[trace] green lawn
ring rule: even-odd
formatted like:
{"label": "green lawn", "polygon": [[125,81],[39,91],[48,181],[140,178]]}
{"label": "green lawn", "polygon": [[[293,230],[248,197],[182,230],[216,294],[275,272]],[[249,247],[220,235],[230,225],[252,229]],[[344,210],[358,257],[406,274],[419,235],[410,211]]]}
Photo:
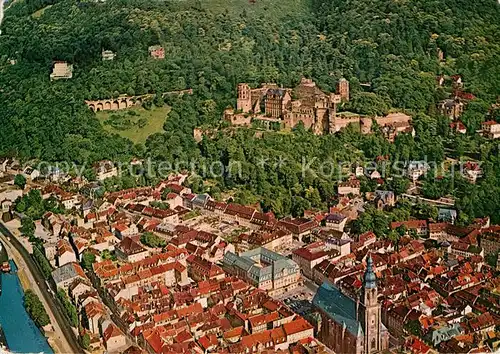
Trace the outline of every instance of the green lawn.
{"label": "green lawn", "polygon": [[240,15],[244,10],[249,17],[269,17],[278,19],[296,14],[306,14],[310,13],[309,7],[312,0],[256,0],[253,3],[249,0],[185,0],[185,3],[190,6],[195,6],[201,4],[201,7],[216,12],[222,13],[226,11]]}
{"label": "green lawn", "polygon": [[38,18],[42,16],[45,10],[51,7],[53,5],[49,5],[33,13],[32,16],[34,18]]}
{"label": "green lawn", "polygon": [[163,125],[170,110],[170,106],[165,106],[159,108],[155,107],[150,110],[147,110],[141,107],[135,107],[123,110],[115,111],[101,111],[96,113],[97,117],[106,131],[119,134],[121,136],[129,139],[135,143],[143,143],[146,141],[147,137],[157,132],[163,131]]}

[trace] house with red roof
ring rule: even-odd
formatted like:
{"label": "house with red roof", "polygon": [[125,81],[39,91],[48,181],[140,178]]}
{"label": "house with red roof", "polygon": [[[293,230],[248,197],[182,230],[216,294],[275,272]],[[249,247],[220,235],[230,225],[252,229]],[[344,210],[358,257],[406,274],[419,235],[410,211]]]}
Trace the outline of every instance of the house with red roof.
{"label": "house with red roof", "polygon": [[298,264],[300,268],[302,273],[308,278],[312,278],[312,271],[315,266],[325,260],[331,258],[331,253],[325,250],[326,245],[323,241],[319,241],[300,248],[294,250],[292,254],[292,260]]}
{"label": "house with red roof", "polygon": [[199,256],[195,256],[191,255],[187,260],[189,273],[193,279],[201,280],[216,279],[222,279],[225,277],[225,273],[223,269],[219,266]]}
{"label": "house with red roof", "polygon": [[99,335],[99,321],[106,313],[103,304],[99,302],[89,302],[83,309],[87,320],[86,324],[87,328],[94,334]]}
{"label": "house with red roof", "polygon": [[338,194],[341,195],[350,195],[348,194],[356,195],[360,195],[360,182],[357,178],[353,177],[348,180],[344,182],[339,183],[338,188]]}
{"label": "house with red roof", "polygon": [[397,222],[391,222],[390,227],[391,230],[394,230],[402,226],[406,229],[406,234],[408,234],[410,230],[415,232],[417,236],[427,236],[428,232],[427,220],[407,220],[409,221]]}
{"label": "house with red roof", "polygon": [[125,336],[122,332],[114,323],[110,323],[107,327],[103,332],[103,338],[106,348],[108,352],[117,352],[121,349],[126,349],[127,345],[127,340]]}
{"label": "house with red roof", "polygon": [[405,342],[405,343],[404,347],[408,350],[413,354],[427,354],[436,352],[429,346],[430,345],[425,344],[422,340],[415,336],[410,336]]}
{"label": "house with red roof", "polygon": [[165,197],[165,201],[169,204],[170,208],[170,209],[174,209],[179,206],[181,206],[183,205],[183,201],[182,197],[178,194],[174,192],[168,192]]}
{"label": "house with red roof", "polygon": [[68,240],[64,239],[60,239],[57,243],[56,250],[57,263],[59,267],[60,267],[68,263],[75,262],[79,261],[78,260],[76,256],[75,252],[72,247]]}
{"label": "house with red roof", "polygon": [[286,218],[281,219],[277,224],[278,227],[282,227],[286,229],[292,233],[294,238],[301,241],[304,236],[311,234],[311,232],[319,227],[319,225],[317,221],[313,219],[285,217]]}
{"label": "house with red roof", "polygon": [[449,125],[451,131],[456,133],[465,134],[466,134],[467,130],[466,126],[459,120],[452,122]]}
{"label": "house with red roof", "polygon": [[121,242],[115,245],[115,252],[118,259],[128,262],[137,262],[143,260],[149,256],[149,251],[146,249],[132,238],[130,237],[125,237]]}
{"label": "house with red roof", "polygon": [[112,229],[117,237],[121,240],[125,238],[125,237],[129,237],[134,235],[138,233],[138,231],[137,226],[133,223],[123,223],[119,222],[121,223],[117,223],[112,226]]}
{"label": "house with red roof", "polygon": [[287,323],[283,325],[283,329],[286,335],[287,344],[291,344],[310,337],[314,337],[314,327],[302,317],[298,317],[298,318],[291,322]]}
{"label": "house with red roof", "polygon": [[210,333],[210,334],[202,336],[202,337],[198,339],[198,342],[201,347],[204,351],[204,353],[207,353],[212,351],[217,348],[218,343],[218,339],[216,335],[214,333]]}
{"label": "house with red roof", "polygon": [[475,184],[476,180],[482,175],[482,170],[478,162],[471,161],[467,161],[463,166],[462,171],[463,169],[462,174],[470,183]]}

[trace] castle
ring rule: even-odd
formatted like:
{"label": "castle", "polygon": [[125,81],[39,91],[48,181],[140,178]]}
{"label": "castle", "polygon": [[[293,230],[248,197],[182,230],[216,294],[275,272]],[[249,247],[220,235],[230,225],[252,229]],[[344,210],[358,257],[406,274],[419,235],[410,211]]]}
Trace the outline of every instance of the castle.
{"label": "castle", "polygon": [[410,116],[401,112],[394,112],[382,117],[369,117],[350,112],[338,112],[337,108],[340,103],[349,101],[350,96],[349,89],[349,82],[345,79],[340,79],[336,87],[336,93],[326,94],[318,88],[313,80],[302,78],[298,86],[293,89],[279,87],[275,84],[264,84],[259,88],[253,89],[246,83],[239,84],[237,88],[237,110],[231,108],[224,110],[224,119],[234,126],[249,126],[256,122],[261,126],[268,129],[272,127],[285,128],[293,128],[301,121],[305,128],[318,135],[335,133],[351,124],[358,126],[362,134],[368,134],[372,132],[372,125],[375,120],[384,135],[391,143],[399,133],[407,133],[414,134]]}
{"label": "castle", "polygon": [[363,281],[363,286],[360,298],[354,299],[343,293],[336,287],[326,282],[319,288],[313,300],[313,305],[319,311],[318,338],[328,347],[338,353],[367,354],[381,352],[387,349],[389,344],[389,333],[381,321],[381,306],[378,301],[377,280],[373,267],[373,262],[370,255],[367,260],[367,266]]}
{"label": "castle", "polygon": [[359,123],[360,115],[346,115],[337,113],[337,105],[344,101],[349,101],[349,82],[345,79],[339,80],[335,93],[326,94],[316,86],[315,82],[310,79],[302,78],[298,86],[293,89],[279,87],[275,84],[263,84],[260,88],[252,89],[245,83],[239,84],[237,90],[237,110],[229,109],[225,111],[225,118],[233,125],[250,125],[252,121],[256,120],[267,126],[277,122],[287,128],[292,128],[302,121],[306,129],[311,129],[316,134],[334,133],[351,123]]}

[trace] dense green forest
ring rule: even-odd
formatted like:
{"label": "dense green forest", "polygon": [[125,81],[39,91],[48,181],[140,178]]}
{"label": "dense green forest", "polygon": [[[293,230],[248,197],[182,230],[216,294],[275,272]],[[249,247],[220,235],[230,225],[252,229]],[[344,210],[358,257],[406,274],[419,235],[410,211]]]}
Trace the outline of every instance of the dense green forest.
{"label": "dense green forest", "polygon": [[[281,215],[298,214],[307,207],[323,207],[333,202],[334,186],[331,179],[300,174],[301,158],[354,162],[389,154],[393,160],[427,159],[442,162],[447,148],[456,158],[469,153],[484,160],[485,176],[478,185],[426,181],[423,192],[430,196],[456,195],[465,222],[474,216],[491,215],[500,223],[500,179],[498,146],[477,136],[474,132],[485,119],[500,119],[498,115],[487,116],[489,108],[500,94],[500,7],[495,0],[290,0],[286,2],[234,0],[229,1],[211,0],[161,1],[127,0],[90,1],[27,0],[13,2],[6,11],[0,34],[0,120],[0,154],[55,161],[64,160],[82,164],[105,158],[127,160],[133,156],[148,157],[161,161],[197,160],[200,166],[205,162],[238,160],[243,162],[243,176],[222,176],[209,189],[216,194],[239,187],[236,197],[241,202],[261,201],[265,209],[271,208]],[[299,127],[291,134],[267,133],[257,139],[252,130],[216,134],[213,139],[206,138],[199,144],[192,139],[193,128],[199,126],[220,126],[222,109],[235,102],[235,84],[244,81],[256,86],[263,82],[276,82],[285,86],[295,86],[302,76],[313,78],[323,90],[332,91],[340,76],[350,80],[352,101],[344,108],[367,114],[384,112],[391,108],[404,109],[413,115],[417,136],[400,135],[394,144],[387,143],[380,134],[362,136],[350,129],[335,136],[315,136]],[[194,96],[166,100],[173,108],[164,126],[165,132],[152,135],[143,146],[106,132],[84,103],[85,99],[109,98],[124,94],[156,93],[185,88],[193,88]],[[467,91],[478,97],[464,112],[463,121],[469,129],[468,136],[449,137],[448,121],[436,114],[435,103],[446,96],[445,90],[436,87],[435,76],[461,74]],[[73,79],[50,82],[49,77],[53,60],[64,60],[74,64]],[[165,60],[154,60],[148,57],[148,46],[158,44],[165,47]],[[278,168],[260,168],[257,164],[262,157],[287,160]],[[117,55],[114,61],[101,61],[101,50],[113,50]],[[193,186],[200,191],[209,188],[195,181]],[[445,62],[438,61],[438,48],[444,52]],[[369,181],[362,181],[366,190],[374,189]]]}

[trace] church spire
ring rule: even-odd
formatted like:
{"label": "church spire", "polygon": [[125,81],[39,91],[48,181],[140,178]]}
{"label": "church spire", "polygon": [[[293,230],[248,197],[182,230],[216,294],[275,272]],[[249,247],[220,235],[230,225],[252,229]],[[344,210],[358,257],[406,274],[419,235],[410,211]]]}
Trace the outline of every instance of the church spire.
{"label": "church spire", "polygon": [[377,279],[375,273],[373,269],[373,261],[370,253],[368,257],[367,262],[367,267],[364,276],[364,287],[370,289],[376,288],[377,286]]}

